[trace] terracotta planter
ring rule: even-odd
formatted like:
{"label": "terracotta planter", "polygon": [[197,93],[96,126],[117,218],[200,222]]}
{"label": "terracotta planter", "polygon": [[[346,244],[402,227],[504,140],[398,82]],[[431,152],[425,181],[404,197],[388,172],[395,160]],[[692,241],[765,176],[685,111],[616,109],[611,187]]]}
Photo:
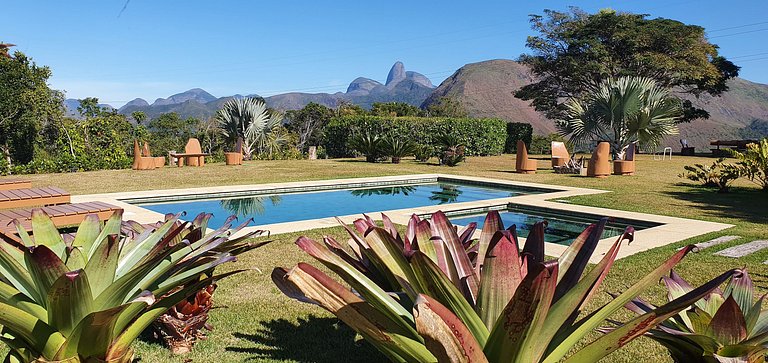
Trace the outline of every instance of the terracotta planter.
{"label": "terracotta planter", "polygon": [[635,161],[627,161],[617,160],[613,162],[614,168],[613,175],[634,175],[635,171]]}
{"label": "terracotta planter", "polygon": [[228,153],[224,153],[226,165],[241,165],[242,163],[242,154],[234,152],[226,152]]}

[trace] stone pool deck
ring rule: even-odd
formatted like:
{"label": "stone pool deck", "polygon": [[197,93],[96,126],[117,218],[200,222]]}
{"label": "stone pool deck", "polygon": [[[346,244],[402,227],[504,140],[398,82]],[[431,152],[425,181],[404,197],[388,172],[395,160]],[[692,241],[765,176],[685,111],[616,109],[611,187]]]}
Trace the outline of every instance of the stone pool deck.
{"label": "stone pool deck", "polygon": [[[443,174],[419,174],[369,178],[357,178],[269,184],[244,185],[128,192],[71,196],[73,203],[101,201],[124,208],[124,218],[143,223],[155,222],[164,218],[162,214],[143,208],[130,202],[161,199],[166,201],[229,197],[242,197],[254,194],[265,194],[275,192],[300,192],[355,188],[366,188],[412,182],[428,183],[437,181],[474,183],[484,185],[547,189],[551,192],[477,201],[428,206],[416,208],[382,211],[396,223],[406,224],[412,214],[424,215],[441,209],[445,213],[482,211],[491,208],[498,209],[510,203],[552,209],[565,213],[573,212],[652,222],[662,224],[656,227],[636,231],[634,243],[621,245],[618,259],[643,251],[701,235],[729,228],[733,225],[689,219],[583,206],[560,202],[556,200],[574,196],[607,193],[607,191],[591,189]],[[263,225],[246,228],[243,232],[255,230],[267,230],[272,234],[285,233],[338,226],[337,220],[334,217]],[[615,238],[608,238],[600,241],[592,262],[597,262],[609,249]],[[546,243],[546,253],[551,256],[560,256],[568,246]],[[344,223],[351,223],[362,214],[339,216]],[[379,219],[380,212],[370,213],[371,218]]]}

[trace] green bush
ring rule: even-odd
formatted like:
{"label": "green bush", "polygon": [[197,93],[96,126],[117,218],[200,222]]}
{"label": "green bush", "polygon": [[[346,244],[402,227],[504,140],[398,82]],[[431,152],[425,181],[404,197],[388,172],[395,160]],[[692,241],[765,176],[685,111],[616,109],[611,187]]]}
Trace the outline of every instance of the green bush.
{"label": "green bush", "polygon": [[518,140],[523,140],[528,148],[530,149],[532,139],[533,129],[530,123],[506,123],[506,142],[504,148],[505,153],[516,153],[516,145]]}
{"label": "green bush", "polygon": [[365,130],[380,136],[392,135],[439,148],[438,138],[443,135],[448,134],[455,136],[466,148],[466,155],[471,156],[496,155],[503,153],[506,136],[505,121],[499,119],[439,118],[403,117],[348,116],[332,119],[326,127],[322,145],[327,150],[328,156],[333,158],[354,156],[353,152],[348,146],[348,140],[353,133]]}

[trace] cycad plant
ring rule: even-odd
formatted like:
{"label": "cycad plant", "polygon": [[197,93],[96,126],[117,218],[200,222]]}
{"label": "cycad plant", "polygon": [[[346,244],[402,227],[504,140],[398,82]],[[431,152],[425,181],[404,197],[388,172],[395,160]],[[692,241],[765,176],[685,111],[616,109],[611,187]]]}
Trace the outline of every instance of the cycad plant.
{"label": "cycad plant", "polygon": [[[746,270],[741,270],[730,279],[723,292],[716,290],[697,301],[689,308],[665,320],[656,328],[650,330],[645,335],[665,346],[668,350],[675,362],[705,363],[714,362],[731,363],[746,362],[751,363],[764,362],[768,349],[768,310],[762,310],[763,296],[755,301],[753,283]],[[671,270],[670,276],[662,278],[668,291],[668,298],[671,300],[688,293],[694,289],[688,282]],[[625,306],[634,313],[643,314],[656,309],[653,305],[641,299],[635,299]]]}
{"label": "cycad plant", "polygon": [[441,148],[440,164],[450,166],[452,167],[457,165],[465,159],[465,145],[455,135],[449,134],[444,134],[438,138],[438,142]]}
{"label": "cycad plant", "polygon": [[596,141],[609,141],[614,157],[621,157],[631,143],[637,142],[646,149],[655,149],[667,135],[678,134],[676,123],[682,115],[680,101],[670,95],[668,90],[660,86],[651,78],[639,77],[621,77],[617,79],[608,79],[585,93],[585,97],[580,99],[572,98],[565,102],[565,118],[556,121],[556,125],[562,135],[568,137],[571,143],[577,146],[588,146]]}
{"label": "cycad plant", "polygon": [[133,355],[130,345],[154,320],[174,305],[217,280],[237,272],[213,275],[214,268],[223,263],[233,261],[236,255],[263,245],[244,241],[253,234],[228,240],[230,234],[238,231],[247,224],[232,228],[231,219],[217,230],[206,234],[208,214],[200,214],[191,223],[179,221],[179,216],[171,216],[158,228],[146,227],[134,222],[122,223],[122,212],[116,212],[103,226],[95,215],[88,216],[78,229],[74,239],[64,239],[44,211],[34,210],[32,216],[32,237],[16,222],[23,245],[0,240],[0,323],[2,327],[2,341],[11,349],[4,362],[132,362]]}
{"label": "cycad plant", "polygon": [[382,152],[384,156],[390,157],[393,164],[400,164],[401,158],[409,156],[414,153],[414,144],[407,139],[399,138],[393,135],[389,135],[382,139]]}
{"label": "cycad plant", "polygon": [[684,166],[686,172],[677,176],[681,178],[686,178],[693,181],[698,182],[705,187],[717,187],[719,193],[725,193],[729,192],[731,184],[740,177],[742,173],[741,166],[730,164],[726,164],[724,158],[719,158],[710,165],[698,164]]}
{"label": "cycad plant", "polygon": [[246,159],[250,159],[255,152],[272,152],[272,149],[285,142],[284,138],[278,133],[282,120],[282,115],[268,110],[264,101],[256,98],[233,98],[225,103],[221,109],[217,112],[216,117],[222,132],[230,143],[234,144],[239,136],[243,138],[243,154]]}
{"label": "cycad plant", "polygon": [[369,130],[365,130],[354,133],[348,141],[348,147],[353,150],[365,156],[367,162],[371,162],[372,163],[378,161],[383,155],[383,140],[375,133]]}
{"label": "cycad plant", "polygon": [[762,187],[762,191],[768,191],[768,138],[764,138],[757,143],[750,143],[744,152],[733,151],[733,155],[739,160],[738,165],[740,173],[756,184]]}
{"label": "cycad plant", "polygon": [[594,362],[703,297],[734,272],[729,271],[711,282],[637,318],[574,352],[572,348],[625,304],[664,275],[690,251],[691,246],[680,251],[607,304],[587,314],[581,314],[611,267],[623,240],[632,238],[633,230],[629,227],[594,268],[586,269],[607,220],[589,226],[557,260],[545,261],[544,248],[545,221],[535,224],[521,252],[514,226],[506,231],[497,212],[488,213],[479,240],[471,240],[476,228],[473,223],[460,231],[450,223],[443,213],[437,211],[428,221],[412,216],[403,236],[386,216],[382,216],[384,229],[368,218],[357,220],[354,224],[360,235],[345,225],[351,237],[346,247],[329,236],[321,243],[302,236],[296,242],[299,247],[338,275],[349,287],[345,286],[311,265],[302,262],[292,269],[276,268],[272,274],[273,281],[289,297],[325,308],[355,330],[394,362],[560,362]]}

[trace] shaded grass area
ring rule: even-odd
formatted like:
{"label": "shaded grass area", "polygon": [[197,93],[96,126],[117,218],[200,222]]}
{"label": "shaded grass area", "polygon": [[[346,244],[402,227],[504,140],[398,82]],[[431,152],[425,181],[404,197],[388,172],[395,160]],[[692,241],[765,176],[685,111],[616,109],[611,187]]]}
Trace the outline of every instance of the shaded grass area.
{"label": "shaded grass area", "polygon": [[[730,194],[719,194],[709,189],[703,189],[677,177],[684,165],[707,162],[701,158],[675,156],[674,160],[656,161],[646,155],[638,156],[636,176],[597,179],[555,174],[548,170],[549,160],[539,158],[539,172],[534,175],[513,174],[515,156],[503,156],[472,158],[454,169],[405,160],[400,165],[363,163],[358,160],[280,161],[253,161],[236,168],[212,163],[202,168],[167,168],[141,172],[126,170],[30,176],[36,186],[57,185],[77,194],[221,185],[247,184],[422,173],[446,173],[609,190],[613,193],[568,198],[569,203],[706,220],[734,224],[734,228],[643,252],[618,261],[591,305],[592,309],[609,301],[608,292],[621,292],[673,254],[676,249],[686,244],[699,242],[723,235],[738,235],[744,238],[688,256],[677,269],[683,277],[698,285],[732,267],[748,267],[759,293],[768,293],[768,267],[761,262],[768,260],[768,249],[737,259],[714,256],[712,252],[757,239],[768,239],[768,194],[760,191],[747,181],[738,181]],[[274,266],[292,267],[300,261],[311,262],[311,258],[300,252],[293,242],[301,233],[317,239],[327,233],[338,238],[347,238],[340,227],[293,234],[273,236],[274,243],[241,256],[238,262],[225,267],[253,269],[221,282],[215,296],[216,309],[211,313],[211,322],[215,327],[208,340],[199,342],[192,353],[183,357],[172,357],[161,345],[145,342],[137,343],[137,353],[144,362],[333,362],[384,362],[383,357],[367,343],[359,341],[354,334],[334,317],[318,307],[293,301],[283,296],[272,284],[269,274]],[[642,337],[606,358],[605,362],[671,361],[663,347]],[[664,302],[666,294],[662,286],[655,286],[643,296],[654,303]],[[626,321],[631,315],[621,311],[615,318]]]}

